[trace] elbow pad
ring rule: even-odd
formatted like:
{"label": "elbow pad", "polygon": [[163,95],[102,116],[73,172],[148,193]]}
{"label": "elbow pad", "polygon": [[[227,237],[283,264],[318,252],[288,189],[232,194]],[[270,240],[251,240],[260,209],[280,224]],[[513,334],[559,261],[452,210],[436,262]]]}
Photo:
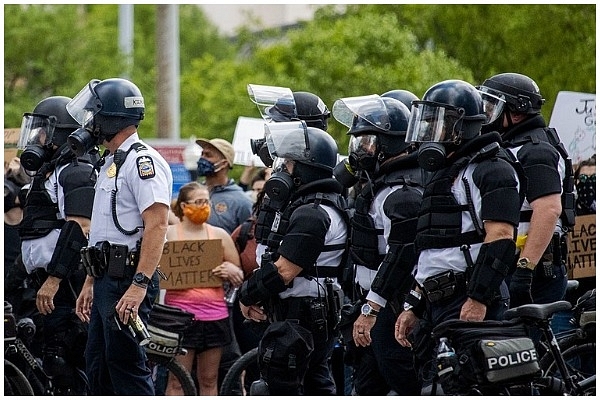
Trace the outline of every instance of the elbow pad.
{"label": "elbow pad", "polygon": [[415,263],[415,247],[414,244],[391,246],[382,263],[371,285],[371,290],[390,302],[393,295],[398,291],[403,294],[408,292],[413,282],[411,274]]}
{"label": "elbow pad", "polygon": [[246,306],[257,304],[273,296],[286,290],[288,286],[284,282],[276,267],[272,261],[264,263],[260,268],[255,270],[253,274],[248,280],[244,282],[240,290],[240,302]]}
{"label": "elbow pad", "polygon": [[501,239],[488,243],[484,243],[481,247],[471,275],[469,279],[467,291],[467,296],[488,306],[490,305],[499,291],[499,287],[506,276],[515,258],[516,250],[515,242],[511,239]]}
{"label": "elbow pad", "polygon": [[50,262],[47,266],[47,271],[49,275],[62,279],[67,278],[71,272],[78,269],[81,258],[81,249],[87,246],[88,241],[78,222],[72,221],[66,221],[62,228]]}

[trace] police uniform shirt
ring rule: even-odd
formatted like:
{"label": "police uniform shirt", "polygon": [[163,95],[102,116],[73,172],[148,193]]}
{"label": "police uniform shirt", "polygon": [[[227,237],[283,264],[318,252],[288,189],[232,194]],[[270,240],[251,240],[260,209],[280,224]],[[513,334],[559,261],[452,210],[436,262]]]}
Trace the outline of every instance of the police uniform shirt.
{"label": "police uniform shirt", "polygon": [[[100,241],[106,240],[115,244],[126,244],[130,250],[135,249],[137,240],[143,236],[143,221],[141,216],[142,212],[154,203],[162,203],[170,207],[173,180],[169,164],[164,159],[157,151],[139,140],[137,132],[126,139],[118,149],[126,152],[134,142],[139,142],[145,145],[146,149],[138,151],[132,148],[115,177],[114,155],[107,156],[106,160],[99,173],[94,200],[94,212],[91,222],[89,241],[90,245],[94,245]],[[115,188],[115,183],[118,190],[116,197],[116,215],[121,226],[126,230],[132,230],[139,226],[140,231],[132,235],[126,235],[118,230],[113,221],[112,213],[111,198],[112,193]]]}
{"label": "police uniform shirt", "polygon": [[[494,161],[487,160],[480,163],[472,163],[462,170],[454,181],[451,191],[457,202],[462,205],[468,204],[467,194],[463,177],[467,178],[472,201],[479,226],[483,228],[483,220],[491,220],[505,222],[517,225],[519,210],[517,205],[506,204],[506,190],[513,190],[518,193],[520,183],[516,172],[513,167],[504,160],[498,159]],[[467,265],[464,254],[458,246],[453,248],[431,249],[425,249],[420,252],[417,264],[417,269],[415,279],[421,285],[429,277],[448,271],[465,272]],[[476,230],[471,215],[468,211],[463,211],[461,217],[461,233]],[[470,250],[472,261],[476,260],[482,243],[471,244]],[[480,189],[475,183],[474,174],[484,181],[485,188]],[[486,209],[488,214],[494,215],[482,215],[482,209]],[[486,202],[485,207],[482,201]]]}
{"label": "police uniform shirt", "polygon": [[[403,186],[383,187],[374,197],[369,210],[369,215],[373,220],[375,229],[383,232],[383,234],[378,235],[378,251],[380,255],[386,254],[387,250],[387,239],[389,236],[391,229],[391,220],[384,214],[383,205],[388,196],[396,190],[401,188]],[[370,269],[363,265],[356,264],[356,277],[355,281],[359,284],[362,289],[366,291],[370,290],[371,284],[377,273],[377,269]]]}
{"label": "police uniform shirt", "polygon": [[[68,163],[58,166],[47,178],[44,182],[44,187],[50,198],[53,203],[57,204],[59,212],[56,219],[65,219],[67,214],[66,210],[65,199],[66,192],[64,187],[60,183],[61,173],[69,168],[69,176],[77,184],[88,181],[90,186],[94,184],[91,179],[92,165],[81,162],[77,164]],[[21,246],[22,259],[25,267],[28,273],[32,273],[36,269],[41,268],[46,269],[47,265],[51,260],[61,231],[60,229],[52,229],[46,236],[34,239],[27,240],[23,240]],[[88,214],[89,209],[85,212],[78,211],[77,214]],[[72,209],[69,215],[76,214]]]}
{"label": "police uniform shirt", "polygon": [[[541,197],[553,194],[562,194],[562,182],[565,176],[565,164],[563,159],[555,148],[548,143],[542,142],[535,144],[529,142],[523,145],[509,149],[522,165],[527,179],[526,197],[521,209],[523,211],[532,211],[531,202]],[[518,235],[523,235],[528,233],[530,222],[519,222]],[[562,232],[562,223],[559,217],[555,228],[555,232]]]}
{"label": "police uniform shirt", "polygon": [[[306,253],[306,245],[300,237],[314,235],[316,225],[328,224],[327,230],[321,238],[323,245],[340,245],[346,242],[348,228],[342,217],[336,209],[328,205],[320,204],[317,210],[312,203],[298,207],[291,215],[289,228],[278,250],[280,254],[290,261],[304,268],[311,267],[307,265],[301,265],[306,261],[301,259],[300,253]],[[292,287],[279,294],[280,298],[299,297],[318,297],[324,295],[325,286],[324,282],[325,278],[309,279],[302,276],[294,278]],[[339,268],[344,251],[343,248],[336,250],[321,249],[320,253],[314,262],[320,271],[324,268]],[[334,289],[338,290],[341,288],[334,277]],[[320,249],[311,249],[315,251]],[[319,209],[326,213],[320,212]]]}

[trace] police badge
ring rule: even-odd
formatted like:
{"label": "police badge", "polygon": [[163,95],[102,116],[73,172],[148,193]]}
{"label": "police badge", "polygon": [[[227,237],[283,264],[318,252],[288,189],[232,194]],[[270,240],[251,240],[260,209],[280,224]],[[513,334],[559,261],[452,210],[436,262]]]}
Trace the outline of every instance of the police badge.
{"label": "police badge", "polygon": [[155,175],[155,171],[153,161],[149,156],[141,156],[137,158],[137,165],[139,177],[143,180],[153,178]]}

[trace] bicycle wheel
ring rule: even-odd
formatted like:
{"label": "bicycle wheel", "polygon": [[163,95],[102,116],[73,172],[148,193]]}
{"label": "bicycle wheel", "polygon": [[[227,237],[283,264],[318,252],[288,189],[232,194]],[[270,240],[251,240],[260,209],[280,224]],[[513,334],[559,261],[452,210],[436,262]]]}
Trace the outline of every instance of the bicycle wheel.
{"label": "bicycle wheel", "polygon": [[[164,395],[164,391],[167,383],[168,374],[172,374],[177,380],[181,386],[184,396],[197,396],[198,394],[193,378],[187,369],[178,361],[174,358],[168,359],[160,357],[154,357],[148,354],[148,357],[155,385],[156,395]],[[161,376],[161,370],[165,369],[169,373],[165,376]]]}
{"label": "bicycle wheel", "polygon": [[34,396],[34,392],[32,387],[23,373],[14,364],[7,360],[4,360],[4,379],[5,385],[4,389],[6,394],[22,396]]}
{"label": "bicycle wheel", "polygon": [[[565,361],[570,375],[574,378],[575,382],[580,382],[587,378],[595,375],[596,357],[595,349],[596,343],[588,341],[596,338],[590,338],[587,340],[582,340],[575,336],[571,336],[559,341],[559,345],[563,357]],[[540,366],[545,376],[560,377],[560,373],[552,354],[548,353],[540,360]],[[590,394],[590,389],[595,395],[595,387],[586,389],[586,393]]]}
{"label": "bicycle wheel", "polygon": [[221,396],[229,396],[239,394],[239,390],[240,384],[244,389],[244,391],[247,395],[251,382],[259,378],[258,357],[258,348],[256,347],[243,354],[230,368],[223,380],[219,394]]}

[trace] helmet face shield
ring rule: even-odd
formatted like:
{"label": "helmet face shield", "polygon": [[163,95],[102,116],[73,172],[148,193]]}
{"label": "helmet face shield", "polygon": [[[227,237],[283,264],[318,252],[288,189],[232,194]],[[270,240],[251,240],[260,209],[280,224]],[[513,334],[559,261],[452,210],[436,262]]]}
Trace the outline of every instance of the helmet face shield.
{"label": "helmet face shield", "polygon": [[438,103],[425,101],[415,101],[413,104],[406,137],[406,142],[454,142],[454,137],[460,130],[463,118],[463,111],[454,107]]}
{"label": "helmet face shield", "polygon": [[344,98],[338,100],[333,104],[332,114],[337,121],[349,128],[348,134],[352,134],[372,130],[387,132],[391,125],[389,116],[384,103],[381,97],[377,95],[370,95],[364,96]]}
{"label": "helmet face shield", "polygon": [[57,117],[30,113],[25,113],[23,116],[19,140],[17,144],[17,148],[23,150],[28,146],[34,145],[43,146],[51,143],[56,125]]}
{"label": "helmet face shield", "polygon": [[302,121],[284,122],[274,124],[265,124],[265,137],[269,152],[272,158],[285,158],[300,161],[309,161],[311,156],[309,145],[306,122]]}
{"label": "helmet face shield", "polygon": [[67,104],[66,108],[69,113],[82,127],[90,124],[94,116],[102,109],[102,103],[95,92],[94,87],[101,81],[97,80],[92,80]]}
{"label": "helmet face shield", "polygon": [[377,135],[368,135],[354,136],[350,139],[349,147],[348,150],[349,154],[358,154],[368,156],[375,156],[377,152]]}
{"label": "helmet face shield", "polygon": [[297,119],[296,105],[292,91],[288,88],[274,86],[270,86],[251,84],[247,84],[247,90],[252,102],[256,104],[264,120],[268,122],[286,122],[292,119]]}
{"label": "helmet face shield", "polygon": [[488,124],[493,122],[500,117],[503,111],[506,104],[506,100],[504,95],[500,93],[482,86],[478,89],[483,101],[483,106],[486,119],[483,124]]}

